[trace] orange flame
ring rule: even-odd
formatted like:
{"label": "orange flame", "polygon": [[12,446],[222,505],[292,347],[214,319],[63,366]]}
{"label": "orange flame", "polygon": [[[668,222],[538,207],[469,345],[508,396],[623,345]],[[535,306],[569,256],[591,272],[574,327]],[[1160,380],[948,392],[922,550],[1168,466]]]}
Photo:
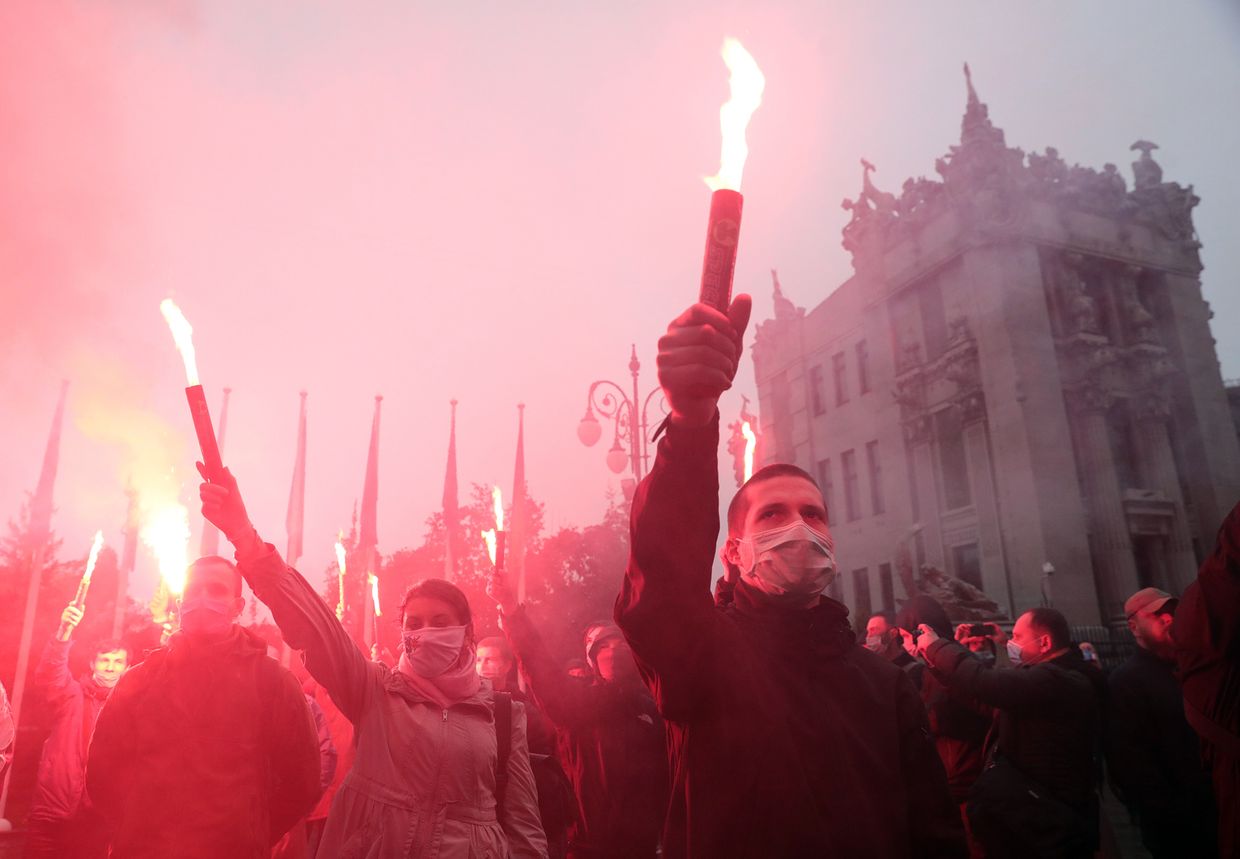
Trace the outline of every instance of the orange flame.
{"label": "orange flame", "polygon": [[376,574],[369,574],[368,578],[370,583],[372,600],[373,601],[375,617],[380,617],[382,613],[380,608],[379,585],[379,580]]}
{"label": "orange flame", "polygon": [[175,503],[156,510],[146,516],[146,520],[141,530],[141,538],[156,556],[162,580],[171,594],[179,596],[184,591],[189,560],[188,555],[189,551],[190,531],[187,508]]}
{"label": "orange flame", "polygon": [[81,580],[84,582],[90,582],[97,562],[98,556],[103,545],[103,535],[101,529],[95,535],[89,555],[86,568]]}
{"label": "orange flame", "polygon": [[497,542],[496,530],[490,529],[480,532],[486,544],[489,557],[492,565],[494,566],[496,562]]}
{"label": "orange flame", "polygon": [[756,434],[748,420],[742,423],[741,431],[745,441],[743,468],[744,481],[748,481],[753,475],[754,457],[757,439]]}
{"label": "orange flame", "polygon": [[346,556],[346,551],[342,542],[343,536],[343,532],[338,532],[338,539],[335,544],[335,551],[339,574],[338,575],[338,587],[339,591],[338,602],[336,612],[338,619],[343,619],[345,596]]}
{"label": "orange flame", "polygon": [[160,309],[172,333],[176,347],[180,353],[184,363],[187,381],[187,386],[191,387],[199,384],[199,378],[196,362],[195,352],[192,340],[193,329],[178,306],[170,299],[164,299],[160,305]]}
{"label": "orange flame", "polygon": [[746,130],[753,113],[760,106],[765,85],[765,77],[754,59],[737,39],[725,38],[722,50],[723,59],[729,70],[730,99],[720,108],[720,122],[722,134],[721,168],[716,176],[706,178],[705,182],[712,191],[726,188],[739,192],[743,170],[748,153]]}

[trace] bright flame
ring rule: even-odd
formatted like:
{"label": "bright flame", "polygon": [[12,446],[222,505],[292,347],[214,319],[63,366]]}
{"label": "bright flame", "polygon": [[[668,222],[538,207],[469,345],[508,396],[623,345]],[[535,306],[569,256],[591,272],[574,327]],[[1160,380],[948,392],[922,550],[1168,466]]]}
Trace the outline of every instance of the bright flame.
{"label": "bright flame", "polygon": [[189,541],[191,536],[187,509],[178,503],[157,509],[148,515],[141,530],[141,538],[156,556],[162,579],[171,593],[178,596],[184,591],[188,564]]}
{"label": "bright flame", "polygon": [[494,514],[496,526],[495,529],[498,532],[504,530],[504,512],[502,494],[500,489],[497,485],[492,491]]}
{"label": "bright flame", "polygon": [[185,367],[187,386],[191,387],[199,384],[199,377],[196,365],[195,351],[192,340],[192,327],[183,314],[179,307],[170,299],[164,299],[160,305],[160,309],[171,330],[176,346],[182,357]]}
{"label": "bright flame", "polygon": [[748,481],[753,474],[754,456],[757,439],[756,435],[749,421],[744,421],[741,428],[742,434],[745,440],[744,457],[743,462],[744,474],[744,481]]}
{"label": "bright flame", "polygon": [[742,173],[748,153],[746,130],[753,113],[760,106],[766,79],[754,59],[737,39],[725,38],[722,50],[723,59],[729,70],[730,99],[720,108],[720,122],[722,134],[721,166],[718,175],[704,179],[712,191],[724,188],[740,192]]}
{"label": "bright flame", "polygon": [[342,542],[343,536],[343,532],[338,532],[338,539],[335,544],[335,551],[339,574],[338,575],[338,587],[339,591],[336,612],[338,619],[343,619],[345,596],[346,556],[346,551]]}
{"label": "bright flame", "polygon": [[494,566],[496,562],[497,544],[497,534],[496,530],[485,530],[480,533],[486,544],[489,557],[492,565]]}
{"label": "bright flame", "polygon": [[370,573],[368,577],[371,589],[371,594],[374,607],[375,616],[380,618],[381,614],[379,591],[379,581],[378,576]]}
{"label": "bright flame", "polygon": [[103,537],[101,529],[95,535],[89,555],[86,568],[82,580],[84,582],[90,582],[97,562],[98,556],[103,545]]}

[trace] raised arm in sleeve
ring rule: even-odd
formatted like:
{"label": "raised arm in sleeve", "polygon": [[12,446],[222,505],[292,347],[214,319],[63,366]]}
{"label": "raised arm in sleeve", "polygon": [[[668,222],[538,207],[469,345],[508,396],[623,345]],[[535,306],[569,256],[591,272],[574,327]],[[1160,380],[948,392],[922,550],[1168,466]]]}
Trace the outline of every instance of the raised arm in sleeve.
{"label": "raised arm in sleeve", "polygon": [[333,611],[297,571],[286,565],[274,547],[264,542],[262,548],[246,554],[238,553],[238,567],[257,597],[269,608],[285,640],[291,647],[306,651],[306,668],[328,691],[344,715],[356,725],[367,703],[367,695],[378,687],[369,675],[374,668],[347,633]]}
{"label": "raised arm in sleeve", "polygon": [[655,464],[637,489],[632,508],[629,560],[615,610],[615,619],[628,640],[643,675],[666,719],[685,719],[696,704],[703,681],[715,675],[711,662],[717,651],[721,622],[711,594],[711,578],[719,530],[718,413],[706,427],[687,429],[670,424],[659,445]]}
{"label": "raised arm in sleeve", "polygon": [[558,727],[574,727],[591,719],[598,710],[593,704],[589,687],[568,676],[563,667],[550,653],[524,608],[504,615],[502,623],[503,630],[530,691],[541,710]]}
{"label": "raised arm in sleeve", "polygon": [[1000,709],[1016,710],[1033,713],[1058,706],[1062,699],[1052,692],[1064,681],[1062,674],[1043,670],[1005,669],[992,669],[971,655],[965,648],[954,642],[941,639],[927,647],[926,657],[930,666],[948,687],[959,691],[983,704]]}
{"label": "raised arm in sleeve", "polygon": [[271,825],[270,840],[273,845],[301,818],[309,814],[321,795],[321,764],[318,733],[305,696],[295,678],[287,671],[273,663],[269,681],[274,687],[268,715],[267,750],[271,780],[270,819]]}
{"label": "raised arm in sleeve", "polygon": [[508,779],[503,805],[498,811],[498,816],[509,843],[509,854],[512,859],[546,859],[548,852],[546,840],[539,815],[537,793],[529,757],[525,711],[522,703],[513,701],[512,708],[511,744],[507,764]]}
{"label": "raised arm in sleeve", "polygon": [[63,707],[73,696],[73,688],[78,682],[72,678],[68,665],[69,654],[73,641],[62,642],[53,637],[46,643],[35,670],[34,681],[42,690],[48,704],[54,711]]}

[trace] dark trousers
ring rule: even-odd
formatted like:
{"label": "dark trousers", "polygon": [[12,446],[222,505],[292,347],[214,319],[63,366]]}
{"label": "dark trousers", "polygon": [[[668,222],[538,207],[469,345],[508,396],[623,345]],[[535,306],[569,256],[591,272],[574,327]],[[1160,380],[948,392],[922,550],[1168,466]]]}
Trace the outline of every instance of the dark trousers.
{"label": "dark trousers", "polygon": [[24,859],[106,859],[110,840],[108,830],[102,817],[93,811],[83,810],[71,818],[56,818],[32,817],[28,819],[26,843],[23,855]]}

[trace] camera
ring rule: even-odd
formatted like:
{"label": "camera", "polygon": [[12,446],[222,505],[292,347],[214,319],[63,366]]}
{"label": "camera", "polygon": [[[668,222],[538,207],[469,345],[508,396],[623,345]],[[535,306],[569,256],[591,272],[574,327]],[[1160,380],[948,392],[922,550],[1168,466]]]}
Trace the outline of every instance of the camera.
{"label": "camera", "polygon": [[974,623],[969,626],[967,631],[968,637],[983,637],[995,634],[996,628],[994,624],[986,623]]}

